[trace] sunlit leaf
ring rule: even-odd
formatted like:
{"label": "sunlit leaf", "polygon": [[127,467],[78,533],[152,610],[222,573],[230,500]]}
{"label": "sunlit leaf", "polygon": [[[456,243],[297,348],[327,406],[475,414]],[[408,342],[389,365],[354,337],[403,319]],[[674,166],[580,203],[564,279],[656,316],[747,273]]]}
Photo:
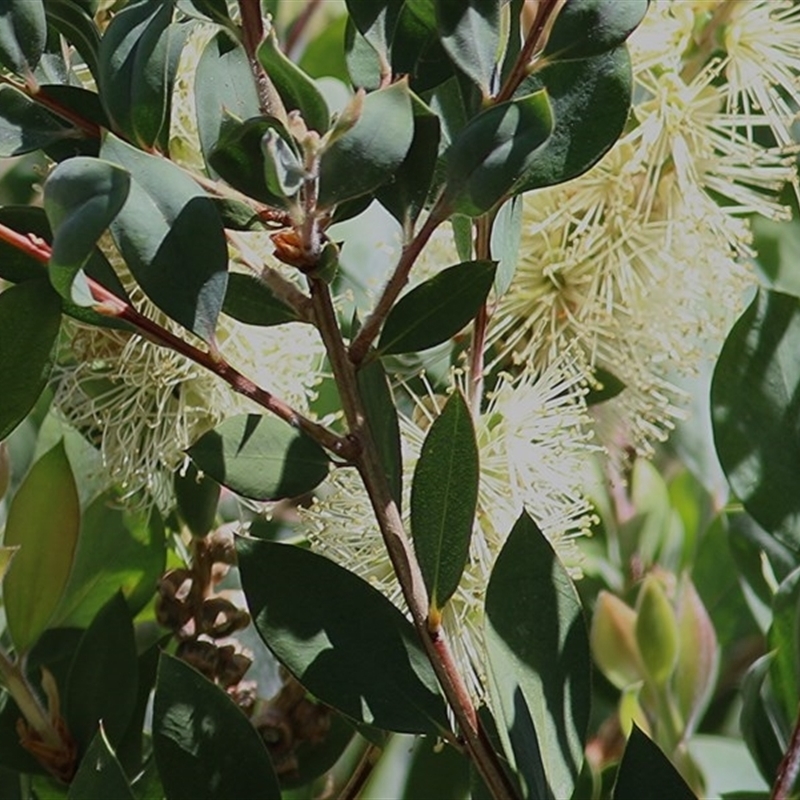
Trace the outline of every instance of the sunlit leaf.
{"label": "sunlit leaf", "polygon": [[44,51],[47,37],[47,24],[43,0],[4,0],[0,21],[0,63],[11,71],[24,76],[36,68]]}

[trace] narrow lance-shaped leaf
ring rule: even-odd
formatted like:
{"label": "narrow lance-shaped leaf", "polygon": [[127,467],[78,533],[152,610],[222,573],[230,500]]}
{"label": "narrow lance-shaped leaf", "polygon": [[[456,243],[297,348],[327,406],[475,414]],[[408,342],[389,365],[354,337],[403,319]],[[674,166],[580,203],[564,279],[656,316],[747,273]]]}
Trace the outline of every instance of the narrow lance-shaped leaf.
{"label": "narrow lance-shaped leaf", "polygon": [[9,85],[0,85],[0,157],[5,158],[21,155],[38,150],[78,135],[77,130],[55,116],[17,89]]}
{"label": "narrow lance-shaped leaf", "polygon": [[0,63],[11,71],[24,76],[36,68],[44,50],[47,36],[47,25],[43,0],[4,0],[2,10],[0,10]]}
{"label": "narrow lance-shaped leaf", "polygon": [[405,4],[403,0],[375,0],[369,3],[365,3],[361,0],[346,0],[349,15],[358,30],[379,55],[387,70],[389,60],[388,56],[398,16]]}
{"label": "narrow lance-shaped leaf", "polygon": [[203,339],[212,339],[226,291],[228,254],[224,231],[215,205],[178,167],[161,158],[145,154],[108,134],[101,149],[102,157],[127,169],[131,175],[131,185],[127,200],[111,225],[111,232],[137,282],[153,301],[168,315]]}
{"label": "narrow lance-shaped leaf", "polygon": [[455,64],[479,86],[484,96],[488,97],[491,93],[491,82],[495,71],[500,41],[500,3],[495,0],[434,0],[437,21],[443,46]]}
{"label": "narrow lance-shaped leaf", "polygon": [[432,424],[425,439],[414,474],[410,502],[411,524],[414,546],[430,597],[431,611],[435,614],[443,608],[458,586],[469,552],[469,546],[477,503],[479,475],[478,451],[470,410],[461,392],[457,390],[450,397],[439,415]]}
{"label": "narrow lance-shaped leaf", "polygon": [[318,554],[302,548],[260,540],[237,539],[237,547],[242,583],[256,628],[275,655],[314,696],[357,721],[388,730],[436,734],[448,726],[445,710],[434,673],[411,623],[385,596],[348,570]]}
{"label": "narrow lance-shaped leaf", "polygon": [[250,414],[232,417],[204,435],[186,451],[199,469],[211,478],[242,496],[259,500],[274,500],[302,495],[314,489],[328,474],[329,460],[322,448],[306,435],[276,417]]}
{"label": "narrow lance-shaped leaf", "polygon": [[73,45],[97,82],[99,73],[98,55],[100,43],[100,35],[94,20],[87,9],[72,0],[47,0],[46,9],[47,20]]}
{"label": "narrow lance-shaped leaf", "polygon": [[4,606],[10,635],[18,653],[24,653],[34,644],[44,630],[63,593],[71,568],[80,525],[80,510],[76,485],[63,443],[59,442],[35,463],[12,500],[5,529],[4,542],[6,547],[20,546],[3,583]]}
{"label": "narrow lance-shaped leaf", "polygon": [[79,769],[70,785],[67,800],[95,800],[100,797],[113,798],[117,800],[134,800],[134,794],[123,769],[113,749],[109,743],[101,724],[82,759]]}
{"label": "narrow lance-shaped leaf", "polygon": [[380,354],[395,354],[427,349],[443,342],[455,335],[472,320],[484,302],[492,286],[496,270],[496,264],[488,261],[468,261],[445,269],[427,281],[414,288],[397,303],[388,316],[381,333],[377,349]]}
{"label": "narrow lance-shaped leaf", "polygon": [[544,92],[538,92],[490,107],[471,120],[458,135],[446,154],[447,164],[447,183],[443,201],[453,211],[471,216],[478,216],[486,212],[515,189],[521,175],[525,174],[533,162],[537,150],[547,139],[551,132],[553,123],[550,105]]}
{"label": "narrow lance-shaped leaf", "polygon": [[82,269],[92,254],[97,241],[122,208],[127,198],[130,186],[130,174],[121,167],[98,159],[76,157],[60,164],[50,175],[45,183],[43,204],[53,231],[52,253],[49,264],[51,282],[64,298],[78,305],[90,306],[95,303]]}
{"label": "narrow lance-shaped leaf", "polygon": [[488,586],[486,600],[485,635],[490,676],[489,687],[507,757],[515,766],[527,797],[571,797],[581,768],[589,717],[591,663],[588,638],[580,602],[575,587],[546,537],[527,513],[523,514],[513,528],[496,560]]}
{"label": "narrow lance-shaped leaf", "polygon": [[60,299],[43,274],[39,280],[30,280],[4,290],[0,295],[0,373],[3,389],[0,393],[0,442],[25,418],[33,407],[47,383],[53,365],[53,351],[60,327],[61,315]]}
{"label": "narrow lance-shaped leaf", "polygon": [[163,653],[159,661],[153,708],[153,751],[166,796],[171,800],[221,800],[256,797],[266,800],[280,800],[281,794],[277,779],[266,749],[254,726],[219,686],[215,685],[183,661]]}

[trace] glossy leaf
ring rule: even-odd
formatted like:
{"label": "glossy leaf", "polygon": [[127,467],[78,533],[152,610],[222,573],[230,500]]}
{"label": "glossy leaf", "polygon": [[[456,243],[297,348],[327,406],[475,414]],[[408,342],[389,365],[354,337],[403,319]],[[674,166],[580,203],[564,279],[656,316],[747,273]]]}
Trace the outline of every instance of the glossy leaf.
{"label": "glossy leaf", "polygon": [[358,387],[372,438],[388,481],[392,497],[396,502],[398,509],[402,507],[402,455],[398,416],[393,397],[384,368],[378,359],[360,368],[357,374]]}
{"label": "glossy leaf", "polygon": [[220,484],[199,472],[191,462],[185,469],[176,471],[173,484],[178,514],[195,537],[202,537],[211,531],[216,520],[218,503],[220,494]]}
{"label": "glossy leaf", "polygon": [[524,512],[513,528],[495,562],[486,594],[485,640],[487,649],[490,693],[507,757],[515,766],[526,797],[570,797],[580,773],[589,718],[591,664],[588,638],[580,602],[572,582],[549,542],[528,514]]}
{"label": "glossy leaf", "polygon": [[258,97],[244,48],[232,39],[228,32],[220,31],[205,47],[198,63],[195,78],[195,99],[199,140],[204,157],[208,163],[211,152],[218,142],[226,118],[245,120],[260,114]]}
{"label": "glossy leaf", "polygon": [[614,800],[658,800],[667,796],[672,800],[695,800],[696,796],[660,748],[634,724],[620,765],[613,793]]}
{"label": "glossy leaf", "polygon": [[756,521],[778,540],[795,549],[800,545],[800,494],[796,490],[797,477],[800,472],[800,413],[796,401],[800,380],[800,301],[795,297],[762,289],[734,326],[724,345],[715,369],[711,390],[712,418],[715,443],[720,462],[733,490]]}
{"label": "glossy leaf", "polygon": [[772,604],[773,618],[768,634],[768,647],[775,654],[770,665],[770,674],[772,686],[776,696],[782,703],[788,718],[792,718],[796,713],[800,699],[800,640],[797,629],[798,611],[800,607],[800,568],[796,568],[787,578],[782,581],[775,593]]}
{"label": "glossy leaf", "polygon": [[168,143],[172,88],[177,70],[179,58],[187,30],[185,26],[172,23],[175,0],[135,0],[115,14],[105,31],[99,47],[99,86],[101,98],[110,118],[117,129],[143,148],[157,147],[166,153]]}
{"label": "glossy leaf", "polygon": [[456,390],[450,397],[439,415],[429,428],[414,473],[410,501],[411,524],[414,546],[433,609],[441,610],[457,588],[467,560],[477,504],[479,473],[478,451],[470,409],[460,391]]}
{"label": "glossy leaf", "polygon": [[227,6],[226,0],[190,0],[193,6],[201,13],[205,15],[214,21],[224,25],[230,25],[231,22]]}
{"label": "glossy leaf", "polygon": [[46,11],[47,21],[55,27],[75,48],[96,80],[99,74],[98,56],[100,43],[100,35],[93,19],[89,12],[78,3],[73,0],[46,0]]}
{"label": "glossy leaf", "polygon": [[307,75],[284,54],[279,45],[274,31],[272,29],[258,48],[258,58],[282,99],[287,111],[299,111],[309,129],[324,135],[329,125],[330,115],[326,102],[311,78]]}
{"label": "glossy leaf", "polygon": [[419,93],[428,91],[444,82],[454,74],[453,63],[442,44],[437,25],[435,4],[434,0],[422,0],[414,3],[404,3],[398,16],[392,40],[391,61],[394,74],[409,75],[411,89]]}
{"label": "glossy leaf", "polygon": [[212,339],[226,291],[228,254],[224,231],[214,204],[182,170],[164,159],[148,155],[131,147],[109,134],[102,145],[101,156],[131,172],[131,185],[127,200],[111,226],[111,232],[125,260],[141,287],[164,312],[203,339]]}
{"label": "glossy leaf", "polygon": [[280,789],[266,749],[258,734],[245,715],[221,689],[184,662],[164,653],[159,662],[153,710],[153,749],[166,796],[170,800],[195,800],[199,798],[218,800],[253,797],[280,800]]}
{"label": "glossy leaf", "polygon": [[53,622],[61,626],[88,627],[101,607],[107,603],[117,592],[122,592],[132,614],[138,613],[152,597],[157,580],[164,570],[166,557],[163,524],[157,511],[123,511],[113,493],[105,493],[93,500],[83,513],[73,566],[60,603],[54,614]]}
{"label": "glossy leaf", "polygon": [[294,546],[259,540],[237,539],[237,550],[243,588],[257,629],[275,655],[313,695],[355,720],[392,731],[436,733],[447,726],[446,714],[434,674],[410,622],[386,597],[360,578],[321,555]]}
{"label": "glossy leaf", "polygon": [[19,90],[9,85],[0,85],[0,157],[12,157],[35,151],[79,135],[76,129],[62,121],[29,98]]}
{"label": "glossy leaf", "polygon": [[371,93],[365,97],[360,117],[355,125],[323,152],[320,165],[319,207],[327,208],[371,192],[391,179],[394,172],[405,159],[414,135],[414,118],[407,82],[401,81]]}
{"label": "glossy leaf", "polygon": [[385,55],[381,56],[378,52],[357,29],[353,22],[352,16],[348,15],[345,30],[345,61],[350,80],[354,87],[372,91],[379,89],[381,85],[382,75],[388,74],[390,68]]}
{"label": "glossy leaf", "polygon": [[275,296],[265,284],[255,276],[242,273],[230,273],[222,312],[249,325],[270,326],[298,320],[294,311],[279,300]]}
{"label": "glossy leaf", "polygon": [[521,241],[523,201],[520,195],[512,198],[501,206],[496,216],[491,233],[491,254],[498,261],[494,284],[494,290],[497,297],[501,296],[508,291],[514,276],[519,258],[519,250]]}
{"label": "glossy leaf", "polygon": [[0,372],[4,388],[0,396],[0,440],[4,439],[25,417],[37,401],[47,382],[53,365],[54,349],[61,322],[61,301],[43,274],[40,280],[28,281],[5,289],[0,295]]}
{"label": "glossy leaf", "polygon": [[403,0],[376,0],[367,4],[359,0],[346,0],[349,15],[355,26],[364,38],[374,49],[386,66],[388,72],[388,58],[389,50],[393,37],[398,15],[405,4]]}
{"label": "glossy leaf", "polygon": [[101,724],[82,759],[79,769],[70,785],[67,800],[102,800],[106,798],[115,798],[115,800],[134,800],[134,794],[123,769],[109,743]]}
{"label": "glossy leaf", "polygon": [[510,194],[519,180],[519,176],[527,173],[533,164],[537,151],[551,134],[553,122],[550,104],[544,92],[539,92],[490,107],[471,120],[459,134],[447,152],[447,185],[445,191],[445,201],[453,211],[471,216],[480,216]]}
{"label": "glossy leaf", "polygon": [[[544,66],[520,85],[519,94],[545,89],[552,108],[553,126],[552,132],[544,146],[534,153],[524,169],[525,174],[514,189],[518,193],[564,182],[583,173],[598,161],[618,139],[628,119],[633,81],[630,59],[626,46],[622,46],[601,55],[581,60],[557,62]],[[586,136],[587,126],[591,128],[591,136]]]}
{"label": "glossy leaf", "polygon": [[0,63],[11,71],[23,76],[35,69],[44,51],[47,35],[47,26],[43,0],[4,0],[2,11],[0,15]]}
{"label": "glossy leaf", "polygon": [[590,57],[606,52],[622,44],[643,19],[648,7],[648,0],[627,0],[623,3],[616,0],[569,0],[559,11],[542,55],[550,60],[574,59]]}
{"label": "glossy leaf", "polygon": [[468,261],[448,268],[416,287],[403,297],[391,311],[384,325],[378,344],[378,353],[389,354],[411,352],[429,348],[448,340],[468,324],[485,301],[495,277],[496,263],[485,261]]}
{"label": "glossy leaf", "polygon": [[94,251],[97,241],[122,208],[127,198],[130,186],[130,176],[127,171],[109,162],[77,156],[57,166],[45,182],[43,204],[53,231],[52,253],[49,264],[51,282],[64,298],[78,305],[90,306],[95,303],[82,269]]}
{"label": "glossy leaf", "polygon": [[491,82],[494,75],[500,40],[500,4],[495,0],[435,0],[436,16],[443,46],[455,64],[479,86],[484,96],[488,97],[491,93]]}
{"label": "glossy leaf", "polygon": [[294,752],[298,765],[296,771],[280,775],[280,783],[283,790],[307,785],[332,769],[352,741],[356,732],[352,723],[339,714],[331,711],[330,726],[325,733],[324,740],[315,742],[303,741],[299,743]]}
{"label": "glossy leaf", "polygon": [[204,435],[186,451],[199,469],[224,486],[245,497],[260,500],[274,500],[302,495],[316,487],[328,474],[329,461],[324,451],[307,436],[276,417],[251,414],[231,417]]}
{"label": "glossy leaf", "polygon": [[63,699],[64,715],[71,733],[82,751],[88,747],[101,720],[110,745],[116,746],[125,732],[136,706],[138,675],[137,652],[131,615],[127,604],[121,593],[116,593],[98,612],[82,636],[70,667]]}

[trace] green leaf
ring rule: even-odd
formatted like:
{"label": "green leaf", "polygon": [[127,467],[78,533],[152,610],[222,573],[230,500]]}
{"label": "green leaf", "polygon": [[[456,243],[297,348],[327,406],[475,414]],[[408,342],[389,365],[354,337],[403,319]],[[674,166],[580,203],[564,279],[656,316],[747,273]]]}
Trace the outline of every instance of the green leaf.
{"label": "green leaf", "polygon": [[495,0],[435,0],[436,17],[443,46],[455,64],[479,86],[483,95],[488,98],[491,93],[491,82],[494,75],[500,40],[500,4]]}
{"label": "green leaf", "polygon": [[231,38],[227,32],[221,30],[206,46],[198,62],[195,78],[195,98],[198,134],[202,152],[207,164],[210,163],[210,155],[220,138],[225,120],[229,118],[244,120],[257,116],[260,112],[257,92],[244,48]]}
{"label": "green leaf", "polygon": [[343,13],[333,20],[329,20],[327,25],[304,47],[298,64],[302,70],[313,78],[334,77],[346,85],[350,82],[344,55],[343,45],[347,23],[349,18],[347,14]]}
{"label": "green leaf", "polygon": [[552,133],[543,147],[535,152],[525,167],[525,176],[514,189],[519,193],[564,182],[583,173],[598,161],[618,139],[628,119],[633,81],[630,59],[626,46],[622,45],[604,54],[581,60],[557,62],[544,66],[521,84],[518,94],[546,90],[552,108],[553,126]]}
{"label": "green leaf", "polygon": [[388,74],[390,68],[387,62],[385,53],[382,58],[378,52],[357,29],[351,16],[348,15],[345,30],[345,61],[350,80],[354,87],[358,87],[370,91],[379,89],[382,81],[382,75]]}
{"label": "green leaf", "polygon": [[547,539],[527,513],[523,513],[513,528],[496,560],[488,585],[486,599],[485,636],[490,677],[489,687],[507,757],[515,765],[527,797],[570,797],[580,773],[589,718],[591,664],[587,631],[579,598],[572,582]]}
{"label": "green leaf", "polygon": [[418,800],[425,798],[464,798],[469,797],[470,763],[464,756],[451,746],[432,741],[431,739],[418,737],[416,741],[403,788],[402,800]]}
{"label": "green leaf", "polygon": [[47,25],[43,0],[4,0],[2,11],[0,11],[0,63],[12,72],[25,76],[36,68],[44,51],[47,35]]}
{"label": "green leaf", "polygon": [[178,513],[194,536],[203,537],[213,528],[216,520],[218,503],[220,494],[220,485],[198,471],[191,462],[186,468],[185,473],[178,469],[174,476],[174,490]]}
{"label": "green leaf", "polygon": [[156,147],[166,153],[168,144],[172,89],[184,40],[188,31],[186,26],[171,23],[176,0],[135,0],[116,13],[104,33],[99,48],[99,87],[101,99],[116,129],[143,148]]}
{"label": "green leaf", "polygon": [[280,48],[274,30],[272,28],[259,47],[257,55],[283,101],[287,111],[298,110],[309,129],[324,135],[329,126],[330,114],[327,104],[311,78],[288,58]]}
{"label": "green leaf", "polygon": [[360,117],[355,125],[323,152],[320,164],[319,208],[327,208],[368,193],[390,180],[394,172],[405,159],[414,135],[414,118],[407,81],[400,81],[386,88],[371,93],[365,97]]}
{"label": "green leaf", "polygon": [[796,401],[800,380],[800,299],[762,289],[734,326],[724,345],[715,369],[711,388],[712,420],[716,449],[723,469],[734,491],[757,522],[780,541],[795,549],[800,548],[800,495],[797,491],[797,477],[800,472],[800,409]]}
{"label": "green leaf", "polygon": [[544,92],[538,92],[490,107],[471,120],[459,134],[446,153],[447,165],[447,183],[443,200],[453,211],[471,216],[480,216],[510,194],[522,175],[527,173],[533,164],[538,150],[554,130],[550,104]]}
{"label": "green leaf", "polygon": [[242,273],[230,273],[222,312],[241,322],[252,325],[267,326],[277,325],[298,320],[297,316],[293,310],[277,299],[267,286],[255,276]]}
{"label": "green leaf", "polygon": [[258,734],[247,718],[222,689],[209,681],[186,663],[164,653],[159,662],[153,710],[153,750],[166,797],[170,800],[230,800],[234,798],[258,798],[280,800],[281,795],[276,776],[265,747]]}
{"label": "green leaf", "polygon": [[237,539],[237,547],[242,583],[257,630],[274,654],[314,696],[357,721],[389,730],[438,734],[448,723],[434,673],[410,622],[386,597],[354,574],[322,556],[294,546],[259,540]]}
{"label": "green leaf", "polygon": [[603,367],[595,366],[592,376],[593,382],[586,396],[587,405],[594,405],[602,403],[615,397],[621,393],[626,387],[624,382],[611,372]]}
{"label": "green leaf", "polygon": [[491,233],[491,253],[498,261],[494,284],[495,295],[499,297],[507,292],[513,279],[518,261],[522,230],[522,222],[523,202],[521,196],[515,196],[501,206],[495,218]]}
{"label": "green leaf", "polygon": [[392,40],[391,53],[392,71],[397,75],[409,75],[411,88],[416,92],[426,92],[444,82],[454,74],[453,63],[442,44],[437,27],[436,14],[434,0],[420,0],[414,3],[404,3],[398,16]]}
{"label": "green leaf", "polygon": [[414,474],[410,502],[411,524],[414,546],[433,609],[441,610],[457,588],[467,560],[477,504],[479,475],[478,450],[470,410],[461,392],[457,389],[451,396],[427,433]]}
{"label": "green leaf", "polygon": [[204,435],[186,451],[199,469],[218,482],[240,495],[257,500],[274,500],[302,495],[312,490],[326,477],[330,462],[323,449],[307,436],[276,417],[250,414],[231,417]]}
{"label": "green leaf", "polygon": [[75,138],[80,135],[77,129],[60,120],[17,89],[8,85],[0,85],[0,158],[10,157],[32,152],[62,141]]}
{"label": "green leaf", "polygon": [[798,637],[798,610],[800,610],[800,566],[783,580],[775,593],[772,605],[773,616],[768,635],[768,647],[774,654],[770,667],[770,674],[773,690],[783,706],[788,718],[795,716],[800,702],[800,641]]}
{"label": "green leaf", "polygon": [[214,204],[182,170],[164,159],[148,155],[131,147],[112,135],[107,135],[101,150],[102,157],[127,169],[131,174],[131,185],[127,200],[111,226],[111,232],[127,264],[140,286],[165,313],[205,340],[212,339],[226,291],[228,254],[224,231]]}
{"label": "green leaf", "polygon": [[54,234],[49,265],[51,283],[64,298],[78,305],[90,306],[95,303],[82,269],[94,251],[97,241],[124,205],[130,188],[130,176],[126,170],[105,161],[77,156],[57,166],[45,182],[43,204]]}
{"label": "green leaf", "polygon": [[138,676],[138,666],[133,624],[128,606],[122,594],[118,592],[101,608],[81,638],[70,667],[64,695],[64,715],[69,729],[82,752],[88,747],[101,720],[109,743],[115,747],[125,732],[136,707]]}
{"label": "green leaf", "polygon": [[5,576],[12,559],[15,554],[19,549],[19,545],[11,547],[0,546],[0,585]]}
{"label": "green leaf", "polygon": [[229,14],[226,0],[189,0],[195,9],[206,16],[210,19],[222,25],[231,26],[231,20]]}
{"label": "green leaf", "polygon": [[68,800],[107,800],[111,798],[118,800],[134,800],[134,794],[123,770],[106,736],[102,722],[82,759],[80,766],[69,788]]}
{"label": "green leaf", "polygon": [[668,796],[672,800],[696,800],[696,796],[660,748],[644,733],[634,723],[619,769],[613,793],[614,800],[659,800]]}
{"label": "green leaf", "polygon": [[41,280],[29,281],[5,289],[0,295],[0,374],[4,390],[0,394],[0,440],[4,439],[25,418],[36,402],[47,383],[53,363],[54,349],[61,322],[61,302],[43,274]]}
{"label": "green leaf", "polygon": [[616,0],[569,0],[559,11],[542,55],[549,60],[579,59],[602,54],[622,44],[643,19],[648,7],[648,0],[627,0],[623,3]]}
{"label": "green leaf", "polygon": [[378,359],[360,368],[357,374],[358,389],[364,408],[371,435],[389,484],[391,494],[399,510],[402,506],[402,454],[398,416],[393,397],[384,368]]}
{"label": "green leaf", "polygon": [[359,32],[378,54],[388,73],[388,55],[399,13],[405,4],[405,0],[375,0],[369,3],[365,3],[361,0],[345,0],[350,18]]}
{"label": "green leaf", "polygon": [[383,354],[393,354],[417,351],[429,348],[448,340],[468,324],[485,301],[493,283],[496,271],[496,264],[488,261],[468,261],[447,268],[413,289],[398,302],[387,317],[378,344],[378,353]]}
{"label": "green leaf", "polygon": [[98,56],[100,44],[100,35],[93,19],[89,12],[73,0],[47,0],[46,7],[46,13],[47,21],[73,45],[97,82],[99,72]]}
{"label": "green leaf", "polygon": [[53,623],[62,626],[88,627],[101,607],[107,603],[117,592],[121,591],[132,614],[138,613],[152,597],[158,578],[164,572],[166,555],[163,524],[157,511],[125,511],[119,507],[119,500],[110,492],[96,498],[86,509],[82,517],[73,566],[61,600],[54,614]]}

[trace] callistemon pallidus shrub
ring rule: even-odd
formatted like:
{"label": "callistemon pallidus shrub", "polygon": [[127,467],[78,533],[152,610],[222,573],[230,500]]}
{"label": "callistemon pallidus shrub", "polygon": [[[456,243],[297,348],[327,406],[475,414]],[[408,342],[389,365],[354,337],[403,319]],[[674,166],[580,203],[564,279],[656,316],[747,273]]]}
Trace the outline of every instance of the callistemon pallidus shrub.
{"label": "callistemon pallidus shrub", "polygon": [[[368,780],[374,795],[466,797],[469,785],[496,798],[605,797],[636,797],[656,785],[675,798],[716,784],[693,740],[712,701],[720,655],[756,628],[746,602],[757,603],[773,654],[754,664],[745,683],[743,736],[764,779],[789,796],[800,737],[789,737],[800,693],[793,655],[800,516],[797,492],[798,280],[789,259],[797,174],[794,129],[800,90],[800,10],[779,0],[468,0],[337,2],[19,0],[0,15],[0,157],[12,158],[0,173],[0,565],[4,614],[0,643],[0,786],[41,797],[280,797],[282,791],[353,797]],[[714,473],[693,476],[660,446],[690,410],[710,406],[685,388],[716,364],[710,400],[717,454],[733,493],[727,511]],[[721,616],[717,590],[697,577],[727,546],[728,525],[737,548],[739,628]],[[414,756],[398,766],[400,734],[413,734]],[[405,784],[389,786],[378,764],[393,762]],[[592,658],[609,681],[592,689]]]}

